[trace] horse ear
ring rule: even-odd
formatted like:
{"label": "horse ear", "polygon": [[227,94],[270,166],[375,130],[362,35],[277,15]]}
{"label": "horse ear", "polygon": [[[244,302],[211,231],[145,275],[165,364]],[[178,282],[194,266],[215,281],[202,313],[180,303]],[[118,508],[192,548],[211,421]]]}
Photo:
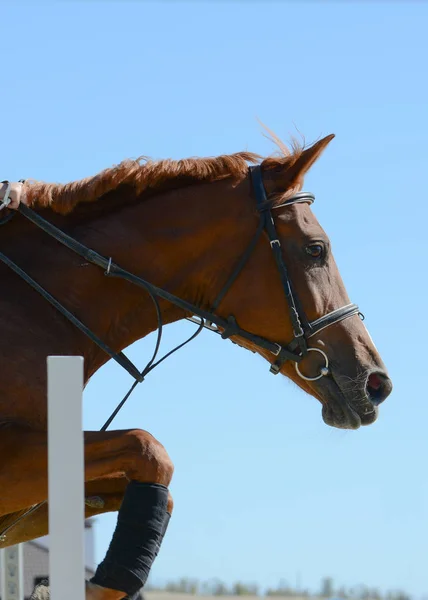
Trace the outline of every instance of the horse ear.
{"label": "horse ear", "polygon": [[320,156],[329,143],[330,143],[335,136],[334,134],[330,134],[303,151],[300,157],[298,158],[289,171],[289,175],[292,175],[292,180],[293,182],[301,178],[303,184],[303,179],[305,175]]}
{"label": "horse ear", "polygon": [[301,189],[303,185],[305,175],[320,156],[329,143],[336,135],[330,134],[315,143],[310,147],[303,150],[296,160],[285,160],[279,167],[278,165],[269,173],[268,178],[272,180],[273,186],[276,190],[268,190],[274,192],[279,189],[284,191],[291,189],[296,192]]}

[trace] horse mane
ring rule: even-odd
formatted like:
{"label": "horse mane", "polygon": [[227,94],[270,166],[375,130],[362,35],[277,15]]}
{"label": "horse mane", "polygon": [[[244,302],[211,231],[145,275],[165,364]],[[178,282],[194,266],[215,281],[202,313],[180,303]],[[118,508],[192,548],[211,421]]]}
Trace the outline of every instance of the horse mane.
{"label": "horse mane", "polygon": [[78,204],[95,202],[122,185],[128,185],[133,187],[137,196],[152,195],[157,192],[203,182],[212,182],[228,178],[239,180],[248,173],[248,163],[256,164],[261,163],[269,169],[286,161],[293,163],[299,157],[303,149],[293,140],[291,151],[271,131],[272,139],[279,149],[279,155],[274,155],[264,158],[257,154],[245,151],[231,154],[205,158],[190,158],[178,160],[167,159],[156,161],[143,157],[134,160],[128,159],[91,177],[64,184],[56,183],[48,183],[31,180],[25,181],[25,190],[28,205],[35,209],[50,208],[55,212],[64,215],[69,214]]}

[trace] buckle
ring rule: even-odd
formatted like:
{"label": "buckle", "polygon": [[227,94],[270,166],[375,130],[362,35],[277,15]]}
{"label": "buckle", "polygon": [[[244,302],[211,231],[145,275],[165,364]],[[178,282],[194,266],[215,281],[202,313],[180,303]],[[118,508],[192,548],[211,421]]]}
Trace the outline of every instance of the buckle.
{"label": "buckle", "polygon": [[[214,332],[216,333],[220,333],[220,331],[217,325],[212,322],[205,319],[203,319],[204,321],[204,328]],[[198,325],[200,325],[202,317],[194,316],[190,317],[185,317],[185,319],[189,321]]]}
{"label": "buckle", "polygon": [[281,245],[279,240],[277,239],[275,239],[270,241],[270,244],[273,249],[274,245],[278,245],[279,248]]}
{"label": "buckle", "polygon": [[277,347],[277,351],[271,350],[271,352],[274,356],[278,356],[280,353],[282,349],[282,346],[277,343],[275,343],[273,344]]}

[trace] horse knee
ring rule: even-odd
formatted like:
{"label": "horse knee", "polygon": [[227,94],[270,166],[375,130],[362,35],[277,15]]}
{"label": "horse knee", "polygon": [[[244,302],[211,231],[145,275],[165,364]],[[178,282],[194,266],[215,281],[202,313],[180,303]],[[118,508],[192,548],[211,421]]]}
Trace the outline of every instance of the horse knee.
{"label": "horse knee", "polygon": [[131,463],[126,473],[128,478],[147,483],[158,483],[167,486],[170,484],[174,470],[173,464],[163,445],[150,434],[142,430],[133,430],[127,433],[130,442],[131,452]]}

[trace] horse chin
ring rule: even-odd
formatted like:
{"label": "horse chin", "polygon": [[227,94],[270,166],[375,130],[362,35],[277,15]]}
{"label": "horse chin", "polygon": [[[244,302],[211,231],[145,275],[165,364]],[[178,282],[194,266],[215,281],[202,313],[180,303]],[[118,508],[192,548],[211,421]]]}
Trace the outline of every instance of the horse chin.
{"label": "horse chin", "polygon": [[341,429],[350,429],[354,430],[358,429],[362,426],[366,426],[375,422],[378,416],[378,409],[370,401],[365,394],[351,397],[344,393],[334,377],[330,375],[316,381],[316,394],[318,398],[322,403],[322,417],[325,423],[330,426]]}

